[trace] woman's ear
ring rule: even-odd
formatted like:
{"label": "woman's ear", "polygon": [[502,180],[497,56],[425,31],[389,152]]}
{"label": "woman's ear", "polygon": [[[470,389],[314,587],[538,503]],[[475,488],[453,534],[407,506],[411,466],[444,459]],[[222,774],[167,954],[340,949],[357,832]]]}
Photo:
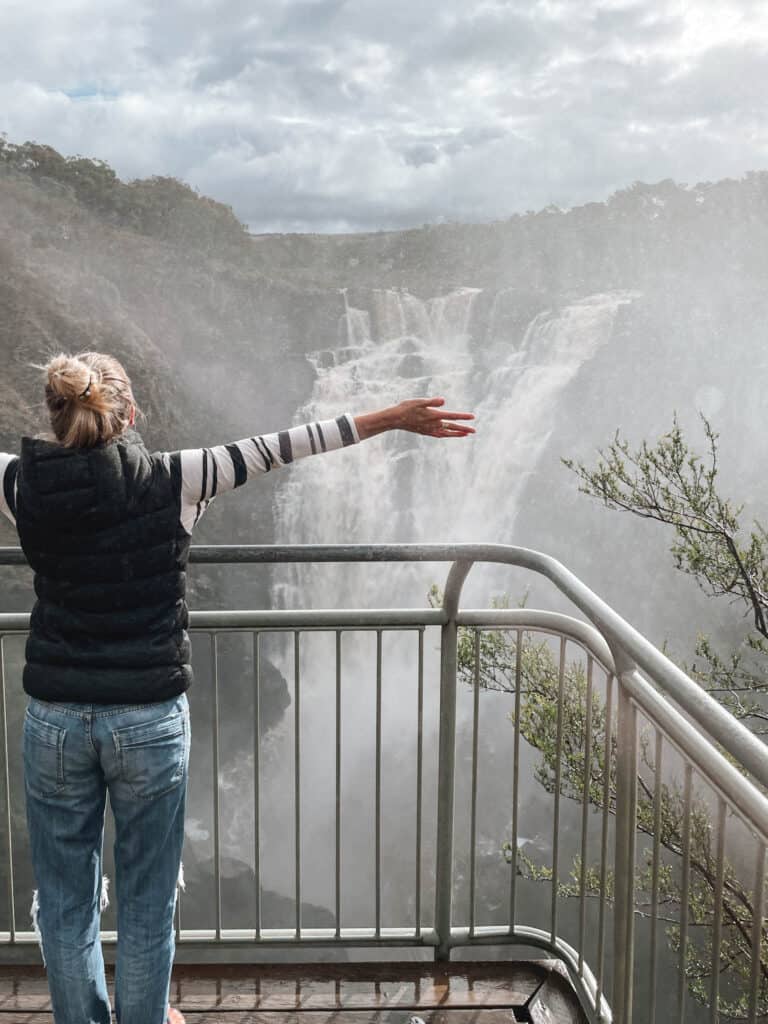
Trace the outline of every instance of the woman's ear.
{"label": "woman's ear", "polygon": [[129,421],[129,426],[134,426],[135,422],[136,407],[132,404]]}

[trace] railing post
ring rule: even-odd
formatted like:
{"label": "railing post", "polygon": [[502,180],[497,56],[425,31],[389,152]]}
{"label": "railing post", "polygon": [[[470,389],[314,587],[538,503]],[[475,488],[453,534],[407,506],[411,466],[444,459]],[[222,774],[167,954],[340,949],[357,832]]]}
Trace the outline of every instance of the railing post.
{"label": "railing post", "polygon": [[636,709],[623,683],[623,671],[617,674],[618,692],[616,786],[615,864],[614,890],[615,896],[614,933],[615,963],[613,989],[613,1011],[615,1024],[631,1024],[633,1000],[634,949],[634,885],[637,801],[637,722]]}
{"label": "railing post", "polygon": [[8,922],[10,942],[15,944],[16,938],[13,845],[11,799],[9,771],[7,714],[5,674],[5,644],[0,636],[0,743],[2,747],[2,756],[0,760],[0,790],[2,794],[2,801],[1,805],[3,825],[2,831],[7,835],[8,903]]}
{"label": "railing post", "polygon": [[453,843],[457,665],[457,627],[456,618],[461,587],[473,563],[467,560],[457,560],[452,565],[447,578],[442,607],[448,617],[441,628],[440,688],[437,812],[435,912],[435,929],[437,937],[435,959],[440,961],[450,960],[451,921],[453,882]]}

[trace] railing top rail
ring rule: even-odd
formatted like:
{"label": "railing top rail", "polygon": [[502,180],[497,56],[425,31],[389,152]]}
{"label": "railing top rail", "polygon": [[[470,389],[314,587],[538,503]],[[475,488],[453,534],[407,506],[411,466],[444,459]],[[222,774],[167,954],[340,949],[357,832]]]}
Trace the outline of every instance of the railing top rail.
{"label": "railing top rail", "polygon": [[[190,562],[213,564],[303,562],[437,561],[493,562],[526,568],[547,577],[601,632],[610,646],[620,672],[631,672],[637,665],[748,771],[764,787],[768,790],[768,749],[761,741],[559,561],[541,552],[513,545],[468,543],[442,544],[399,543],[395,544],[303,545],[225,545],[191,546]],[[0,548],[0,564],[26,564],[23,552],[18,548]]]}

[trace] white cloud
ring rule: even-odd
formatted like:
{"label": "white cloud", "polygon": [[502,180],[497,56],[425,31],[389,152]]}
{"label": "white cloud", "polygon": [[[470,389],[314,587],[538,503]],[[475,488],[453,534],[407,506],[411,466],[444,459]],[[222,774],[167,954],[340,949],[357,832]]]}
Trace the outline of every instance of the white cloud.
{"label": "white cloud", "polygon": [[768,78],[768,8],[752,0],[657,0],[651,3],[536,0],[419,0],[263,0],[256,9],[237,0],[170,0],[162,5],[111,0],[51,0],[44,12],[16,4],[0,8],[0,127],[14,141],[37,139],[63,151],[104,158],[125,178],[171,173],[230,205],[255,230],[348,230],[403,226],[435,220],[490,219],[554,203],[566,207],[605,196],[635,180],[707,181],[766,167],[767,116],[763,98]]}

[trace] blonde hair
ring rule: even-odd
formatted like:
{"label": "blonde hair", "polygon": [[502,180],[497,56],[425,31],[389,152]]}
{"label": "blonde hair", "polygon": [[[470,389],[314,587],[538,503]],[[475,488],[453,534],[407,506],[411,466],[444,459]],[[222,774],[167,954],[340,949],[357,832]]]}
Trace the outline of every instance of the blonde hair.
{"label": "blonde hair", "polygon": [[65,447],[88,447],[107,442],[122,433],[129,424],[131,409],[135,402],[129,377],[120,362],[110,355],[89,351],[70,355],[63,353],[54,356],[43,366],[35,367],[45,372],[45,397],[54,436]]}

